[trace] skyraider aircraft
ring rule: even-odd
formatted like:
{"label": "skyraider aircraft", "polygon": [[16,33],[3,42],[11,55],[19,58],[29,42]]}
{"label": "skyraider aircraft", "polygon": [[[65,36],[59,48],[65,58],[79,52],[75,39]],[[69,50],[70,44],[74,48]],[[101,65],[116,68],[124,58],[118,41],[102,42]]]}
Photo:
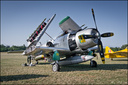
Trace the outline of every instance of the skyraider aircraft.
{"label": "skyraider aircraft", "polygon": [[113,52],[107,45],[105,49],[105,54],[104,54],[106,58],[111,58],[112,61],[113,59],[114,58],[128,58],[128,47],[127,47],[124,49],[119,51]]}
{"label": "skyraider aircraft", "polygon": [[[54,61],[51,63],[53,71],[55,72],[60,70],[60,66],[65,65],[82,63],[83,62],[90,61],[90,66],[92,67],[96,67],[97,65],[96,61],[92,60],[96,55],[95,54],[93,50],[95,49],[89,50],[88,49],[93,47],[97,45],[98,45],[99,52],[102,62],[105,63],[105,60],[103,50],[103,46],[101,41],[101,37],[109,37],[114,35],[114,34],[110,32],[101,34],[100,33],[97,28],[95,17],[93,9],[92,8],[92,13],[94,21],[96,28],[88,28],[86,26],[83,30],[82,27],[80,27],[68,16],[62,20],[59,24],[59,25],[63,32],[64,33],[60,35],[55,39],[53,39],[46,43],[45,46],[43,45],[38,46],[37,44],[44,33],[48,34],[45,32],[49,25],[52,21],[56,15],[56,14],[51,17],[46,24],[46,22],[44,22],[46,19],[41,23],[31,36],[27,39],[28,45],[28,46],[24,52],[23,51],[23,55],[27,55],[29,57],[27,58],[28,62],[26,63],[31,64],[31,59],[33,58],[38,61],[40,59],[44,58],[44,57],[48,59]],[[67,57],[64,59],[62,58]],[[43,58],[42,56],[43,54]]]}

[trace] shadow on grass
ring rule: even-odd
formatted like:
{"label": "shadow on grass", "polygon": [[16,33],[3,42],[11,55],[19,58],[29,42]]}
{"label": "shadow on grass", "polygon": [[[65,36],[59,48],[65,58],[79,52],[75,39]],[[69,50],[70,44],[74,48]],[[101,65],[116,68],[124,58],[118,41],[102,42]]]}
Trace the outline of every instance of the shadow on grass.
{"label": "shadow on grass", "polygon": [[30,74],[27,74],[23,75],[14,75],[4,76],[0,76],[1,78],[0,77],[0,82],[7,81],[14,81],[28,79],[35,78],[44,77],[48,77],[48,75],[42,75]]}
{"label": "shadow on grass", "polygon": [[111,61],[128,61],[128,59],[114,59]]}
{"label": "shadow on grass", "polygon": [[128,69],[128,68],[127,64],[100,64],[96,67],[90,67],[90,65],[80,64],[76,64],[76,65],[62,66],[61,68],[61,72],[72,71],[83,71],[96,70],[111,70],[124,69]]}
{"label": "shadow on grass", "polygon": [[52,63],[46,62],[44,63],[40,63],[36,65],[48,65],[46,64],[50,65]]}

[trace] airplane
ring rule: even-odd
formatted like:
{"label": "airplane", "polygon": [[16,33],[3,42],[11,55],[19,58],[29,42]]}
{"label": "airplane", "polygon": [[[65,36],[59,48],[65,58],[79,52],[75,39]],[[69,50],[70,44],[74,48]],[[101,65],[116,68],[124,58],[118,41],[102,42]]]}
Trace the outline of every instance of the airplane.
{"label": "airplane", "polygon": [[105,48],[105,54],[104,54],[106,58],[111,58],[112,61],[113,59],[114,58],[128,58],[128,47],[127,47],[124,49],[119,51],[113,52],[107,45]]}
{"label": "airplane", "polygon": [[[101,41],[101,37],[110,37],[114,35],[114,33],[110,32],[105,33],[101,34],[100,33],[98,30],[93,9],[92,8],[92,13],[95,25],[96,28],[89,28],[85,27],[85,28],[80,27],[68,16],[61,21],[60,20],[59,27],[62,29],[63,33],[54,39],[49,35],[47,36],[50,36],[51,40],[49,40],[46,44],[42,45],[37,45],[40,39],[43,35],[45,32],[47,35],[46,31],[48,27],[56,15],[55,13],[47,22],[47,23],[45,22],[46,18],[43,21],[32,34],[27,40],[28,44],[28,46],[24,52],[23,51],[23,55],[28,56],[27,59],[28,60],[27,64],[30,65],[31,65],[31,59],[33,59],[33,58],[37,60],[43,57],[40,56],[42,55],[48,59],[52,66],[52,70],[55,72],[60,71],[60,66],[65,65],[76,64],[88,61],[90,61],[90,66],[93,67],[97,67],[97,62],[92,59],[96,56],[95,53],[94,49],[88,50],[96,46],[98,47],[100,56],[103,63],[104,65],[105,63],[105,59],[103,51],[103,46]],[[37,58],[38,56],[38,59]]]}

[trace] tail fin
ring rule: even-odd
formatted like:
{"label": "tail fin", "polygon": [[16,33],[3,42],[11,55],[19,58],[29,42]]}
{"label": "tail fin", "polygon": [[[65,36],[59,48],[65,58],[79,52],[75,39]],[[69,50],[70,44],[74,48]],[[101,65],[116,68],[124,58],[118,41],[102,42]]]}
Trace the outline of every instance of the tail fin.
{"label": "tail fin", "polygon": [[106,53],[113,53],[113,51],[107,46],[106,45],[105,52]]}

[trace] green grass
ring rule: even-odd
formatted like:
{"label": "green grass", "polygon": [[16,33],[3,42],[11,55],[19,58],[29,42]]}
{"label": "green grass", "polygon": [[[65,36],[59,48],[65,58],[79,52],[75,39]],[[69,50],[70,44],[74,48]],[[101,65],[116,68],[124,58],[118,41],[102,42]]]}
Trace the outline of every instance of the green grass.
{"label": "green grass", "polygon": [[1,53],[1,78],[0,83],[3,84],[127,84],[127,70],[128,72],[127,65],[128,60],[127,58],[115,59],[112,62],[110,59],[106,59],[106,64],[102,64],[102,63],[99,57],[97,61],[96,57],[95,60],[96,60],[98,65],[97,68],[91,68],[89,65],[90,62],[84,62],[84,63],[61,67],[61,71],[59,72],[52,72],[52,66],[48,64],[50,63],[45,63],[44,61],[40,61],[40,64],[32,67],[26,66],[28,67],[23,67],[22,64],[25,63],[26,63],[26,56],[22,56],[21,54],[17,53],[11,53],[9,54],[5,53]]}

